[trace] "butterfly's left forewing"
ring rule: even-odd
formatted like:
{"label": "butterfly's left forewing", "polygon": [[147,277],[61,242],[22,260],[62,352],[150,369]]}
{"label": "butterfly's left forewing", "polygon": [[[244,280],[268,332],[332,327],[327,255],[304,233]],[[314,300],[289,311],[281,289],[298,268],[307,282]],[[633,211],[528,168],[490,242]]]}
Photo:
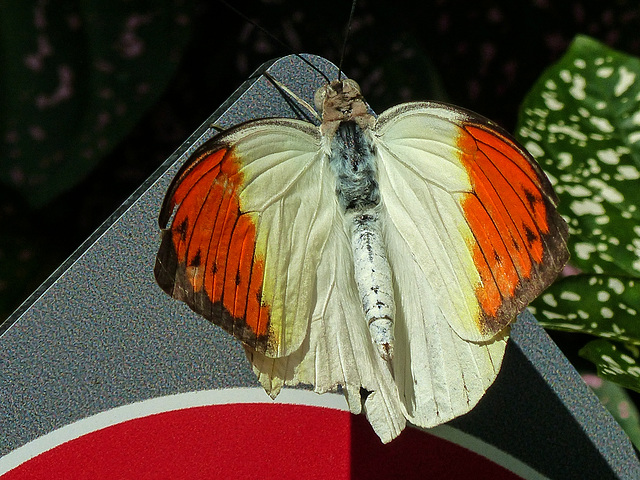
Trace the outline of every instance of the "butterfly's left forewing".
{"label": "butterfly's left forewing", "polygon": [[163,239],[157,258],[155,272],[157,281],[167,293],[185,302],[195,311],[214,323],[224,328],[253,349],[271,357],[285,356],[298,349],[308,332],[308,321],[315,297],[315,273],[336,209],[335,203],[326,198],[331,191],[331,178],[326,179],[326,165],[322,162],[317,128],[305,122],[295,120],[273,119],[246,123],[217,136],[202,146],[181,169],[168,191],[160,216]]}

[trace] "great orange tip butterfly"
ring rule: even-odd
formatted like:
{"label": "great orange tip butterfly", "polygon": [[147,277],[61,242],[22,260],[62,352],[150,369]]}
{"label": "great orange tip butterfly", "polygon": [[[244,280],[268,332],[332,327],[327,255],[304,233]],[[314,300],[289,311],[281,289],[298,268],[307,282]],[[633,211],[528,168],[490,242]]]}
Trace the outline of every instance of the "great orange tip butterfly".
{"label": "great orange tip butterfly", "polygon": [[352,413],[364,411],[377,434],[386,443],[401,433],[407,421],[427,429],[471,411],[498,375],[513,319],[554,280],[568,259],[566,224],[555,209],[557,199],[547,178],[528,152],[505,131],[480,115],[440,102],[413,102],[392,107],[376,118],[368,110],[356,81],[338,78],[319,89],[314,100],[323,120],[319,126],[298,119],[268,118],[241,123],[209,139],[184,164],[169,187],[159,216],[162,238],[154,274],[162,289],[241,341],[262,386],[274,399],[284,385],[310,384],[318,394],[342,388]]}

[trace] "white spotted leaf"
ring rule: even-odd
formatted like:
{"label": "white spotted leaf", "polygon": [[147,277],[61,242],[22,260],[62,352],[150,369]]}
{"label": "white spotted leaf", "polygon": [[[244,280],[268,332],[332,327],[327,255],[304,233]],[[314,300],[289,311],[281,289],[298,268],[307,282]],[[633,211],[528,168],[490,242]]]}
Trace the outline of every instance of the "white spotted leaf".
{"label": "white spotted leaf", "polygon": [[545,72],[529,93],[522,105],[517,133],[521,142],[537,159],[549,176],[560,199],[559,210],[569,223],[571,236],[569,246],[572,256],[570,263],[584,272],[640,276],[640,59],[613,50],[588,37],[578,35],[563,58]]}
{"label": "white spotted leaf", "polygon": [[640,345],[640,323],[638,315],[640,311],[640,281],[631,278],[605,275],[580,274],[562,278],[556,282],[531,304],[531,308],[536,314],[539,321],[544,327],[563,331],[585,333],[634,344]]}
{"label": "white spotted leaf", "polygon": [[537,317],[546,328],[596,335],[601,338],[588,343],[579,354],[594,362],[599,375],[623,386],[640,391],[640,369],[637,352],[640,341],[640,198],[640,59],[618,52],[586,36],[577,36],[562,59],[543,73],[525,99],[521,108],[517,135],[524,146],[534,155],[548,175],[560,199],[559,210],[569,224],[570,271],[579,273],[560,279],[531,305]]}
{"label": "white spotted leaf", "polygon": [[640,392],[640,366],[637,364],[640,357],[640,352],[636,346],[631,346],[613,343],[603,339],[598,339],[590,342],[579,351],[580,355],[596,364],[599,377],[611,380],[624,387]]}

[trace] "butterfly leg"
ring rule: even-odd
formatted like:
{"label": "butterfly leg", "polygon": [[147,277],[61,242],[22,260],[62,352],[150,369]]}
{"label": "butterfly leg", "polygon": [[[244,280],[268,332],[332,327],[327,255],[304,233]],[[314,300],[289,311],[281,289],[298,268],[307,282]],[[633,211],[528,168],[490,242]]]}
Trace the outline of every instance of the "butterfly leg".
{"label": "butterfly leg", "polygon": [[391,270],[383,242],[380,227],[378,213],[373,208],[363,211],[353,212],[351,237],[352,249],[354,258],[355,278],[372,341],[376,346],[381,357],[390,363],[393,356],[395,303],[393,293]]}

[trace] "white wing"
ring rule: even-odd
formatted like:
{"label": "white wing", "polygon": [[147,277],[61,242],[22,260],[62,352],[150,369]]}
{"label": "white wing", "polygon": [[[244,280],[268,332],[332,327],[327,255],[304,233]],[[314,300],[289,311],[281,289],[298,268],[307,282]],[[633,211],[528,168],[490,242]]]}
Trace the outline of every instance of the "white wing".
{"label": "white wing", "polygon": [[383,206],[383,228],[394,282],[396,305],[394,374],[398,390],[410,421],[423,427],[433,427],[471,410],[495,379],[503,358],[508,331],[484,339],[479,324],[481,313],[475,290],[481,279],[471,251],[475,241],[460,204],[460,196],[472,190],[467,172],[457,159],[461,152],[455,141],[460,135],[460,128],[451,120],[451,114],[435,107],[423,107],[400,113],[397,108],[382,114],[378,121],[377,143],[379,155],[378,170],[380,190]]}
{"label": "white wing", "polygon": [[270,356],[285,356],[297,350],[307,335],[310,315],[315,301],[315,272],[337,210],[331,186],[318,182],[325,168],[319,146],[319,132],[313,125],[298,120],[268,119],[242,124],[219,135],[203,145],[182,168],[169,189],[160,217],[161,228],[170,223],[163,233],[163,240],[157,258],[155,273],[158,283],[169,294],[187,303],[192,309],[228,331],[249,346]]}

